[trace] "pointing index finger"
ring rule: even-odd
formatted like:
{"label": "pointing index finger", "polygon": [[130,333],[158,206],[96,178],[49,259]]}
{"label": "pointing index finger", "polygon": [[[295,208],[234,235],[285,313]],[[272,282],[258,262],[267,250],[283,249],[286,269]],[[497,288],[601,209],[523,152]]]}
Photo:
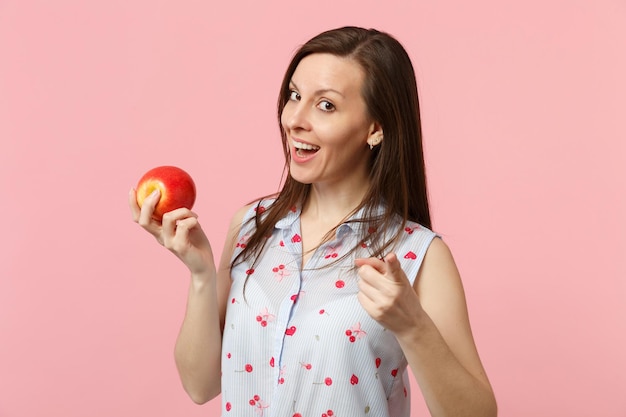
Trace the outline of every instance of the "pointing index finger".
{"label": "pointing index finger", "polygon": [[384,261],[386,266],[386,272],[388,272],[391,277],[397,280],[401,279],[402,275],[402,270],[401,265],[395,253],[391,252],[384,257]]}
{"label": "pointing index finger", "polygon": [[385,273],[387,269],[384,259],[372,257],[369,258],[359,258],[355,259],[355,265],[359,268],[366,265],[371,267],[380,273]]}

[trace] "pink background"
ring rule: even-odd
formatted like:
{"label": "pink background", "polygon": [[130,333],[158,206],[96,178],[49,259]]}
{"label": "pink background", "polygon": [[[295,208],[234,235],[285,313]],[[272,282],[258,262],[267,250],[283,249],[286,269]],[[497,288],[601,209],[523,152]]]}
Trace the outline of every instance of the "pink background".
{"label": "pink background", "polygon": [[[132,222],[126,202],[127,192],[145,170],[157,165],[178,164],[195,177],[199,193],[196,209],[219,256],[228,221],[234,210],[254,197],[277,190],[283,164],[274,113],[278,84],[295,47],[322,30],[350,23],[390,31],[404,43],[414,61],[420,84],[428,169],[435,227],[452,247],[464,279],[476,341],[498,397],[501,416],[626,416],[626,148],[626,4],[623,0],[497,1],[320,1],[304,3],[281,1],[177,1],[0,0],[0,352],[0,416],[217,416],[219,399],[203,406],[193,405],[180,386],[173,361],[173,345],[184,310],[188,276],[185,268]],[[427,415],[418,390],[414,390],[415,416]]]}

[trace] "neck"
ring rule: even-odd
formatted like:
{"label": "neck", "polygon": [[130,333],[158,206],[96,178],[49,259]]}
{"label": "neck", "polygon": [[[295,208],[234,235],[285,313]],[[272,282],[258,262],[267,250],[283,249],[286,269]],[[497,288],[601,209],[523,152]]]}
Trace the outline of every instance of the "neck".
{"label": "neck", "polygon": [[368,188],[368,182],[363,182],[359,185],[349,184],[340,188],[318,184],[312,184],[308,197],[302,208],[302,216],[314,221],[321,225],[333,226],[337,225],[347,218],[362,202]]}

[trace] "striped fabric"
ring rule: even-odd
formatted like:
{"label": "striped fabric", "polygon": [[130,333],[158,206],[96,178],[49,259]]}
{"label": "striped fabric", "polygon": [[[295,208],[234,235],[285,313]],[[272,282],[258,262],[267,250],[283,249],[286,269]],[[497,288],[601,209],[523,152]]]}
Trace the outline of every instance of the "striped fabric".
{"label": "striped fabric", "polygon": [[[279,417],[344,417],[350,416],[409,417],[409,387],[406,370],[407,362],[394,336],[368,316],[357,300],[357,274],[353,267],[355,257],[369,257],[368,249],[364,243],[357,254],[341,259],[343,254],[363,241],[365,224],[345,223],[338,228],[335,239],[320,247],[311,257],[304,269],[300,268],[302,256],[299,208],[294,208],[287,216],[278,222],[260,258],[255,264],[241,263],[232,270],[232,284],[227,312],[222,351],[222,416]],[[432,231],[413,223],[405,225],[403,236],[394,249],[408,277],[414,280],[430,243],[435,236]],[[255,215],[255,208],[246,215],[234,254],[242,250],[254,227],[254,222],[244,222]],[[265,208],[272,201],[263,201]],[[324,268],[339,259],[337,264]]]}

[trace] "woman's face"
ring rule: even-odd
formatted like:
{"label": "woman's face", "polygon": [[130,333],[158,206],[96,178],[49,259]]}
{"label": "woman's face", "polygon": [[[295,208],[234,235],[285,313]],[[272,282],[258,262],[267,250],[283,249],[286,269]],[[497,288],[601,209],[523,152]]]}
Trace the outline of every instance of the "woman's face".
{"label": "woman's face", "polygon": [[368,160],[370,152],[367,142],[369,136],[382,134],[379,125],[370,119],[361,91],[365,75],[360,65],[350,59],[328,54],[311,54],[300,61],[292,77],[290,84],[289,98],[282,112],[281,121],[290,149],[290,174],[297,181],[307,184],[325,184],[332,185],[343,181],[356,185],[363,181],[367,181]]}

